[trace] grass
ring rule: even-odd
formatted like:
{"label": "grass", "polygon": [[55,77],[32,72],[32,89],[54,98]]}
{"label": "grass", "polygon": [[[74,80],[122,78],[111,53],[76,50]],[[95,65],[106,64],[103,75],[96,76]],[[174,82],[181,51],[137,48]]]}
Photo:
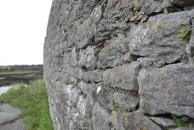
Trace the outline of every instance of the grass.
{"label": "grass", "polygon": [[16,107],[17,107],[22,110],[24,119],[26,126],[27,130],[53,130],[52,125],[51,119],[49,114],[48,105],[48,101],[47,94],[44,82],[41,80],[37,80],[39,81],[36,81],[26,87],[23,85],[19,85],[14,88],[11,89],[6,93],[0,96],[0,102],[3,103],[7,103]]}

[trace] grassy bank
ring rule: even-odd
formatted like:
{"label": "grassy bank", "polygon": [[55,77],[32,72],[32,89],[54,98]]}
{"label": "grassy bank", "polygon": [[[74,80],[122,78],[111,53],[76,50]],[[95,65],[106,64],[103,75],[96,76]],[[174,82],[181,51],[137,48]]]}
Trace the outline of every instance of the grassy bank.
{"label": "grassy bank", "polygon": [[39,80],[26,87],[23,85],[18,85],[18,86],[14,88],[9,90],[8,93],[4,94],[0,96],[0,103],[7,103],[11,105],[15,106],[22,110],[25,123],[26,123],[27,130],[52,130],[52,124],[49,113],[48,106],[48,102],[46,90],[45,85],[42,80]]}

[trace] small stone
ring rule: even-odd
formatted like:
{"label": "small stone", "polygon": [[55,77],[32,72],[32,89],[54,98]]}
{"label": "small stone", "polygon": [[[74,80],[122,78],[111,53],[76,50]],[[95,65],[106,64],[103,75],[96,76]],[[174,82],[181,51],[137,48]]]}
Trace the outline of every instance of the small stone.
{"label": "small stone", "polygon": [[164,127],[176,127],[176,122],[174,120],[166,118],[158,117],[151,117],[149,118],[158,124]]}
{"label": "small stone", "polygon": [[182,7],[192,5],[194,4],[194,1],[192,0],[170,0],[172,3],[173,4],[177,6]]}
{"label": "small stone", "polygon": [[118,88],[126,90],[138,90],[138,87],[137,78],[136,78],[139,72],[139,63],[135,62],[134,62],[130,64],[121,65],[123,66],[115,67],[116,68],[106,70],[103,74],[103,81],[105,86],[108,86],[114,88]]}

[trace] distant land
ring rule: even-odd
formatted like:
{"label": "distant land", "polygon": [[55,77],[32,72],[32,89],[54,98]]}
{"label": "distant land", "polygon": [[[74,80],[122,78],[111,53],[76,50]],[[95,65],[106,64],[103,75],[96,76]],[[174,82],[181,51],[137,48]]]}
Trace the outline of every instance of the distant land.
{"label": "distant land", "polygon": [[4,66],[0,66],[0,86],[5,86],[19,83],[23,83],[27,84],[30,83],[30,82],[35,80],[42,79],[43,75],[43,65],[41,64],[39,65],[12,65]]}

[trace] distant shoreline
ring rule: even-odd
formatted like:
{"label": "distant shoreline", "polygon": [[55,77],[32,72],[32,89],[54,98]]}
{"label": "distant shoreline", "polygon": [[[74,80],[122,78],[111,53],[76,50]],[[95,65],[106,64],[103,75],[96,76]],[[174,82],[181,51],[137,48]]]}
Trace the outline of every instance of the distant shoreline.
{"label": "distant shoreline", "polygon": [[12,66],[0,66],[0,87],[3,86],[7,86],[20,83],[28,84],[35,80],[42,79],[43,77],[43,65],[14,65]]}

